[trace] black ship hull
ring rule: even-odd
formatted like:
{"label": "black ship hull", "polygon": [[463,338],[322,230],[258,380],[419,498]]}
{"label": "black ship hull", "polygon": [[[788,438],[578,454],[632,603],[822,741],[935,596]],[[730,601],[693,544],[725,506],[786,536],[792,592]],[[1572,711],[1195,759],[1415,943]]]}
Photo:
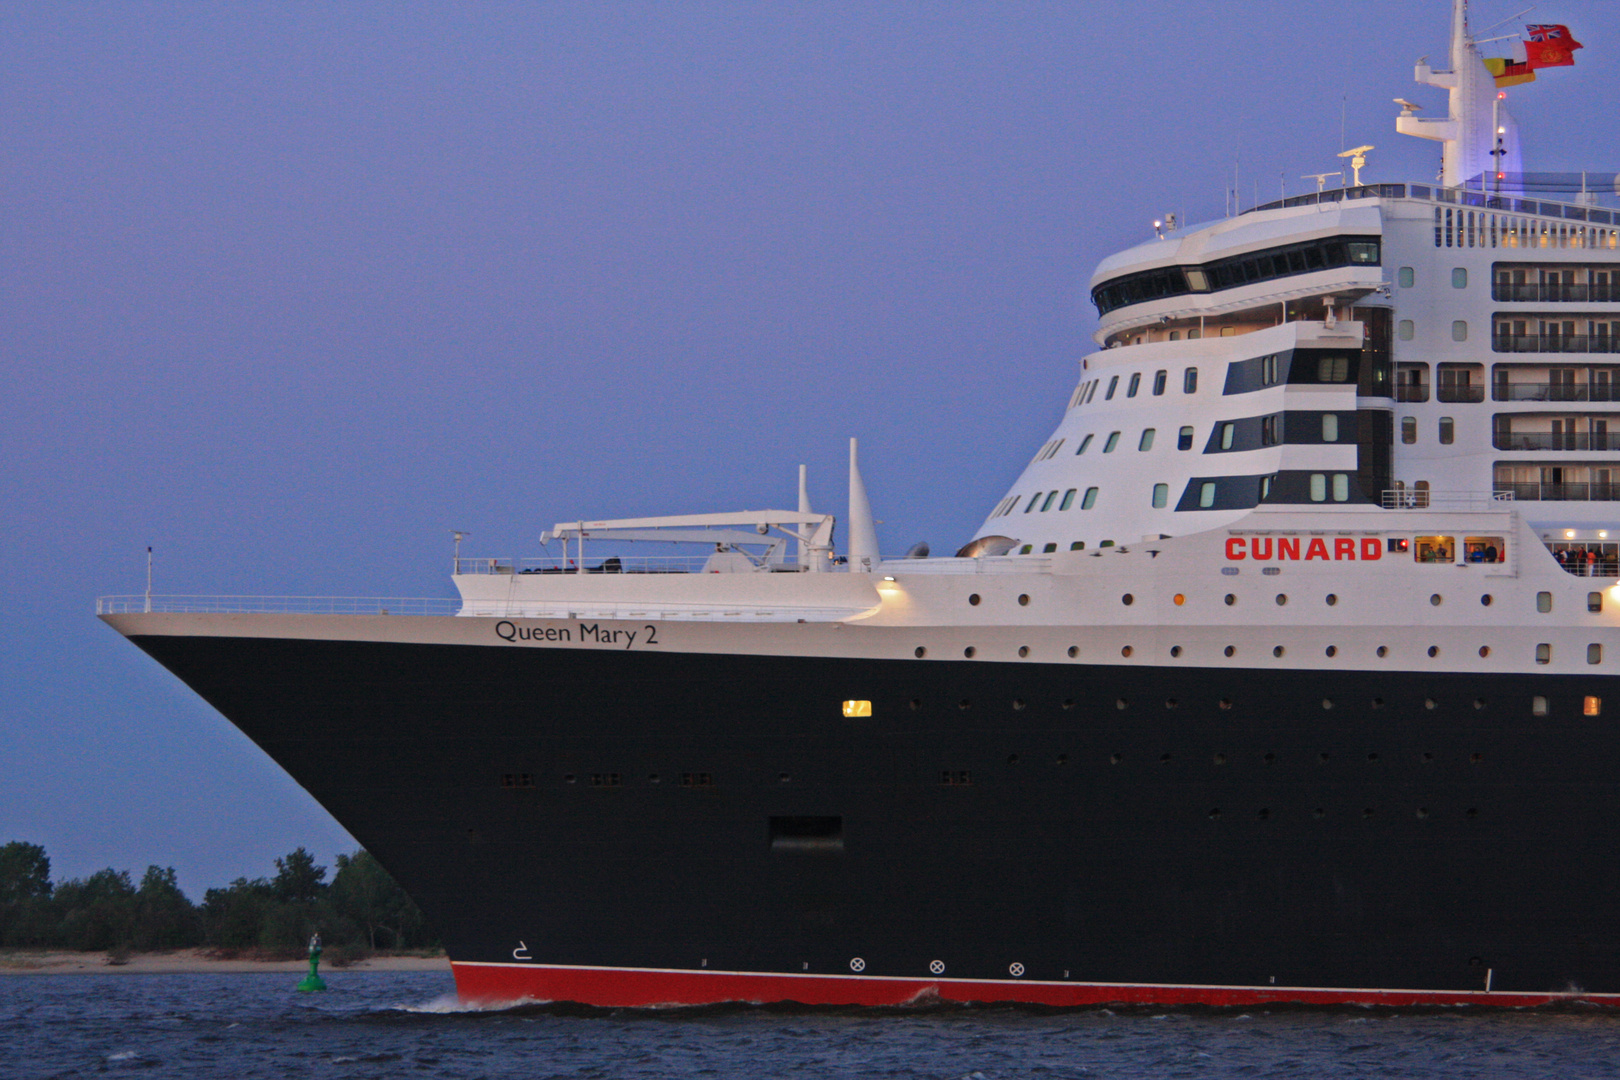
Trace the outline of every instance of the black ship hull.
{"label": "black ship hull", "polygon": [[[1611,717],[1584,715],[1613,677],[1229,670],[684,654],[318,640],[138,635],[133,640],[238,725],[394,873],[441,934],[469,998],[569,998],[606,1005],[741,999],[878,1003],[929,993],[965,999],[1044,1001],[1534,1001],[1572,994],[1598,999],[1620,992],[1620,747]],[[870,717],[844,717],[843,700],[871,701]]]}

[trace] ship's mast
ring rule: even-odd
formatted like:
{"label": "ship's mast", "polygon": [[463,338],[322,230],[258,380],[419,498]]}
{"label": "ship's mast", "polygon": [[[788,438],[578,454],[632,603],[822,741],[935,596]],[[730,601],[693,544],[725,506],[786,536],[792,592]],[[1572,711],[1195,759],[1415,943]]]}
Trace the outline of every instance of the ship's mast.
{"label": "ship's mast", "polygon": [[[1454,187],[1477,175],[1521,171],[1517,127],[1502,102],[1498,102],[1495,81],[1483,63],[1468,26],[1468,0],[1453,0],[1449,72],[1433,70],[1426,56],[1416,64],[1415,79],[1421,84],[1445,88],[1449,90],[1449,116],[1445,119],[1418,118],[1408,110],[1396,119],[1397,132],[1442,142],[1442,184]],[[1497,148],[1498,128],[1502,129],[1501,155],[1491,153]]]}

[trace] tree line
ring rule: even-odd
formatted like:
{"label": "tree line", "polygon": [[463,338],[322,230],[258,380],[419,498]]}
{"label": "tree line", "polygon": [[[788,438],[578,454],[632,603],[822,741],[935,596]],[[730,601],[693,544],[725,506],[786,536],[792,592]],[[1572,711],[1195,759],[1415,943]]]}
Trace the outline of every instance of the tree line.
{"label": "tree line", "polygon": [[78,950],[145,951],[199,946],[276,954],[302,953],[312,933],[321,933],[326,950],[352,954],[437,947],[437,940],[416,906],[366,850],[336,856],[333,877],[302,847],[275,861],[274,876],[231,881],[226,887],[207,889],[200,904],[193,903],[178,886],[175,869],[150,865],[137,883],[128,871],[107,868],[83,878],[52,882],[48,855],[41,845],[14,840],[0,847],[0,947],[42,947]]}

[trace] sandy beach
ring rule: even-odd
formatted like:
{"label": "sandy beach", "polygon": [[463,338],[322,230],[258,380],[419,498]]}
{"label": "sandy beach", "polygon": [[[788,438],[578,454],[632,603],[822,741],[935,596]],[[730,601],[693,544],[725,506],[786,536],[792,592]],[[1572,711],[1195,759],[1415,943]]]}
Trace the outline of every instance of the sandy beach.
{"label": "sandy beach", "polygon": [[[145,974],[264,972],[305,972],[308,968],[307,960],[263,960],[216,957],[208,950],[194,948],[152,953],[133,953],[114,957],[105,952],[50,951],[44,950],[8,950],[0,954],[0,975]],[[450,971],[448,958],[442,955],[434,957],[408,956],[378,956],[353,962],[340,967],[326,962],[321,965],[323,971]]]}

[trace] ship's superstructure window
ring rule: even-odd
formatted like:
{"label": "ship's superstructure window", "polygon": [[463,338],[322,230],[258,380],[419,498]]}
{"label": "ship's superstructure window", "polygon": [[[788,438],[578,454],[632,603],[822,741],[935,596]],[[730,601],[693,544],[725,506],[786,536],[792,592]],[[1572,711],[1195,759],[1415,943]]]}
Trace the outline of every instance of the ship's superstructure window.
{"label": "ship's superstructure window", "polygon": [[1547,698],[1541,695],[1537,695],[1532,697],[1532,714],[1535,716],[1544,716],[1548,715],[1548,705]]}
{"label": "ship's superstructure window", "polygon": [[1052,505],[1058,494],[1057,490],[1052,490],[1046,497],[1041,507],[1041,512],[1046,512]]}
{"label": "ship's superstructure window", "polygon": [[1458,342],[1464,342],[1468,340],[1468,323],[1464,320],[1457,320],[1452,323],[1452,340]]}
{"label": "ship's superstructure window", "polygon": [[1322,439],[1324,443],[1330,443],[1337,442],[1339,437],[1339,418],[1337,414],[1329,412],[1322,415]]}
{"label": "ship's superstructure window", "polygon": [[1322,502],[1327,501],[1330,489],[1333,501],[1344,502],[1349,500],[1349,475],[1345,473],[1326,474],[1322,473],[1311,473],[1309,479],[1309,499],[1314,502]]}
{"label": "ship's superstructure window", "polygon": [[[1601,663],[1602,657],[1602,646],[1598,643],[1592,643],[1587,646],[1587,663],[1590,665],[1596,665]],[[1589,698],[1587,700],[1589,703],[1595,699]],[[1591,712],[1587,712],[1586,715],[1595,715]]]}
{"label": "ship's superstructure window", "polygon": [[1076,452],[1076,456],[1084,454],[1091,444],[1095,436],[1088,433],[1081,442]]}
{"label": "ship's superstructure window", "polygon": [[1164,394],[1167,381],[1167,372],[1164,370],[1157,370],[1154,376],[1153,387],[1152,392],[1154,396],[1160,396]]}
{"label": "ship's superstructure window", "polygon": [[1270,386],[1276,384],[1278,380],[1278,358],[1274,353],[1261,358],[1260,369],[1261,385]]}
{"label": "ship's superstructure window", "polygon": [[1136,395],[1140,386],[1141,378],[1141,373],[1133,373],[1130,378],[1127,391],[1127,398],[1134,398]]}
{"label": "ship's superstructure window", "polygon": [[1148,451],[1152,449],[1156,429],[1152,428],[1146,428],[1142,432],[1139,442],[1139,451]]}
{"label": "ship's superstructure window", "polygon": [[1223,422],[1220,426],[1220,447],[1223,451],[1232,449],[1236,432],[1236,424],[1231,422]]}
{"label": "ship's superstructure window", "polygon": [[1108,387],[1105,393],[1105,401],[1113,399],[1119,380],[1119,376],[1115,375],[1110,378]]}
{"label": "ship's superstructure window", "polygon": [[1078,489],[1068,489],[1064,494],[1062,501],[1059,507],[1060,512],[1070,509]]}
{"label": "ship's superstructure window", "polygon": [[1104,446],[1103,453],[1111,453],[1116,449],[1121,432],[1115,431],[1109,434]]}
{"label": "ship's superstructure window", "polygon": [[1043,493],[1038,491],[1031,498],[1029,503],[1023,512],[1027,514],[1034,510],[1036,505],[1039,501]]}
{"label": "ship's superstructure window", "polygon": [[1403,288],[1409,288],[1413,287],[1415,279],[1414,267],[1399,267],[1397,276],[1399,286]]}
{"label": "ship's superstructure window", "polygon": [[1413,320],[1409,319],[1403,319],[1398,322],[1397,327],[1397,335],[1400,341],[1410,341],[1414,339],[1415,335],[1415,325]]}
{"label": "ship's superstructure window", "polygon": [[1536,594],[1536,609],[1538,613],[1551,613],[1553,601],[1552,593],[1548,591],[1541,591]]}
{"label": "ship's superstructure window", "polygon": [[[1506,561],[1506,547],[1504,538],[1500,536],[1465,536],[1464,541],[1464,561],[1472,563],[1497,563]],[[1482,600],[1487,606],[1489,600]]]}
{"label": "ship's superstructure window", "polygon": [[1468,282],[1468,272],[1466,268],[1458,267],[1451,270],[1451,281],[1453,289],[1466,289]]}
{"label": "ship's superstructure window", "polygon": [[1595,591],[1588,593],[1588,599],[1587,604],[1589,613],[1600,613],[1602,610],[1602,601],[1603,593]]}
{"label": "ship's superstructure window", "polygon": [[1414,537],[1413,553],[1414,561],[1421,563],[1450,563],[1454,562],[1455,539],[1451,536],[1434,535]]}
{"label": "ship's superstructure window", "polygon": [[1192,448],[1194,436],[1194,430],[1192,426],[1182,426],[1179,431],[1178,436],[1177,449],[1180,451],[1186,451]]}
{"label": "ship's superstructure window", "polygon": [[1132,304],[1192,294],[1213,292],[1271,280],[1354,265],[1377,265],[1380,261],[1380,241],[1376,236],[1330,237],[1305,243],[1277,247],[1226,258],[1198,266],[1173,266],[1125,274],[1093,288],[1092,300],[1103,316],[1118,308]]}
{"label": "ship's superstructure window", "polygon": [[1191,394],[1196,393],[1198,381],[1198,369],[1195,367],[1190,367],[1184,370],[1183,385],[1183,390],[1184,394]]}
{"label": "ship's superstructure window", "polygon": [[1438,441],[1443,445],[1451,445],[1454,441],[1454,419],[1450,417],[1440,417],[1438,423]]}
{"label": "ship's superstructure window", "polygon": [[1164,508],[1167,504],[1169,486],[1165,483],[1159,483],[1154,485],[1152,493],[1152,506],[1155,508]]}
{"label": "ship's superstructure window", "polygon": [[1550,643],[1538,643],[1535,649],[1535,659],[1537,664],[1545,665],[1551,663],[1551,647]]}
{"label": "ship's superstructure window", "polygon": [[1402,443],[1408,445],[1415,444],[1417,439],[1417,422],[1415,417],[1403,416],[1400,425]]}
{"label": "ship's superstructure window", "polygon": [[1279,418],[1278,414],[1272,414],[1260,418],[1260,445],[1265,446],[1276,445],[1279,441],[1278,430]]}
{"label": "ship's superstructure window", "polygon": [[1089,510],[1093,508],[1098,494],[1098,488],[1094,486],[1087,488],[1082,499],[1081,510]]}
{"label": "ship's superstructure window", "polygon": [[847,700],[842,703],[843,716],[851,718],[868,717],[872,716],[872,703],[868,700]]}
{"label": "ship's superstructure window", "polygon": [[1200,508],[1211,508],[1214,504],[1217,484],[1210,481],[1200,484],[1198,504]]}
{"label": "ship's superstructure window", "polygon": [[1344,354],[1336,355],[1326,355],[1319,357],[1317,371],[1317,382],[1321,384],[1329,384],[1344,383],[1350,379],[1350,363],[1349,356]]}

